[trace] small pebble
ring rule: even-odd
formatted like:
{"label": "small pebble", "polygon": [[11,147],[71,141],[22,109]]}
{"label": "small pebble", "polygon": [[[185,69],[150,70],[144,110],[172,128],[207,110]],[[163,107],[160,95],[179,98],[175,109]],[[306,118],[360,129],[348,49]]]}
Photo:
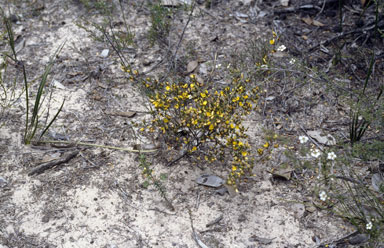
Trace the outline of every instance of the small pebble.
{"label": "small pebble", "polygon": [[109,49],[105,49],[101,52],[100,56],[103,57],[107,57],[109,54]]}

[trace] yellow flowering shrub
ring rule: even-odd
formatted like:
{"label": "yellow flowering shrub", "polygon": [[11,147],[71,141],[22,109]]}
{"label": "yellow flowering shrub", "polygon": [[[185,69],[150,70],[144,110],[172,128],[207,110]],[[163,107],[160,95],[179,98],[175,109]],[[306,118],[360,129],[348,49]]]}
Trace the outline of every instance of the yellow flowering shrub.
{"label": "yellow flowering shrub", "polygon": [[[140,81],[145,89],[151,105],[151,113],[153,117],[150,122],[144,122],[144,127],[139,131],[158,133],[166,143],[167,147],[181,151],[183,155],[192,156],[198,160],[202,160],[211,163],[217,160],[227,163],[229,160],[229,174],[227,183],[236,187],[236,182],[247,173],[251,172],[253,164],[250,146],[247,140],[246,128],[242,124],[244,117],[250,114],[257,104],[259,88],[241,74],[233,78],[231,84],[225,87],[218,87],[198,82],[196,78],[192,73],[186,82],[163,82],[150,78]],[[138,72],[123,68],[126,72],[130,73],[132,81],[137,77]]]}

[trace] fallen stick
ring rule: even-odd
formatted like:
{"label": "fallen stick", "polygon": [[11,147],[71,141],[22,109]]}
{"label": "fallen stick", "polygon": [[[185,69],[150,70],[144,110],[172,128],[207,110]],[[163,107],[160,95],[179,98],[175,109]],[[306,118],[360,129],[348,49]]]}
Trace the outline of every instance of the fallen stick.
{"label": "fallen stick", "polygon": [[46,170],[50,169],[56,166],[61,164],[66,163],[72,159],[72,158],[76,157],[79,152],[77,149],[76,151],[74,151],[61,158],[57,159],[53,161],[48,162],[41,164],[37,167],[32,170],[32,171],[28,173],[29,176],[42,173]]}

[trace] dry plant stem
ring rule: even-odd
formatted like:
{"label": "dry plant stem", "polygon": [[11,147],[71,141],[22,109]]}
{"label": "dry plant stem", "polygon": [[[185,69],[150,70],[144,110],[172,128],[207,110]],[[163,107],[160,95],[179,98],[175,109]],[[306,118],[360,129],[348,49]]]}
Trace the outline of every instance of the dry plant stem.
{"label": "dry plant stem", "polygon": [[177,45],[176,48],[176,49],[172,57],[172,60],[174,60],[174,65],[176,68],[177,58],[176,60],[177,53],[180,47],[180,45],[182,41],[186,30],[189,23],[190,23],[195,6],[195,4],[193,4],[191,8],[190,14],[189,14],[187,22],[185,25],[179,40]]}
{"label": "dry plant stem", "polygon": [[77,150],[70,153],[64,157],[56,160],[41,164],[36,168],[35,168],[29,173],[28,174],[29,176],[42,173],[46,170],[50,169],[56,166],[61,164],[66,163],[73,158],[76,157],[79,152],[78,150]]}
{"label": "dry plant stem", "polygon": [[192,236],[195,241],[200,248],[210,248],[204,244],[199,238],[194,228],[193,223],[192,211],[189,208],[188,211],[190,219],[192,232]]}
{"label": "dry plant stem", "polygon": [[37,143],[56,144],[69,144],[75,146],[85,146],[94,147],[105,148],[110,149],[123,151],[137,153],[151,153],[159,151],[157,150],[159,149],[144,150],[140,150],[132,149],[121,147],[110,146],[94,144],[90,143],[79,142],[67,141],[62,141],[49,140],[45,141],[40,141]]}
{"label": "dry plant stem", "polygon": [[297,124],[300,128],[306,135],[311,141],[314,144],[318,147],[320,151],[323,151],[323,149],[312,137],[308,135],[306,130],[301,124],[296,122],[289,116],[288,116],[291,121]]}

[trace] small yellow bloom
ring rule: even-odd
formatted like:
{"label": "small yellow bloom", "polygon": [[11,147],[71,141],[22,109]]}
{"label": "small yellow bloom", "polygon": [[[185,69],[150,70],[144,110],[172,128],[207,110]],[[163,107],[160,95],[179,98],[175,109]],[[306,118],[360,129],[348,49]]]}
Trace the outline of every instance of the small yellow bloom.
{"label": "small yellow bloom", "polygon": [[166,90],[169,91],[171,90],[170,86],[166,86]]}
{"label": "small yellow bloom", "polygon": [[207,106],[207,101],[204,101],[202,104],[205,106],[206,104]]}
{"label": "small yellow bloom", "polygon": [[274,148],[278,148],[279,146],[279,144],[274,144]]}
{"label": "small yellow bloom", "polygon": [[243,158],[244,157],[248,154],[246,151],[243,151],[242,154]]}
{"label": "small yellow bloom", "polygon": [[142,126],[142,128],[140,128],[140,131],[143,132],[145,130]]}
{"label": "small yellow bloom", "polygon": [[190,77],[191,79],[195,79],[195,75],[193,74],[191,74]]}
{"label": "small yellow bloom", "polygon": [[232,167],[232,171],[236,171],[237,170],[237,166],[233,165]]}
{"label": "small yellow bloom", "polygon": [[230,125],[230,126],[232,129],[236,127],[235,126],[232,122]]}
{"label": "small yellow bloom", "polygon": [[274,45],[275,43],[275,39],[272,39],[269,41],[270,45]]}
{"label": "small yellow bloom", "polygon": [[170,121],[166,118],[163,119],[164,123],[168,123]]}
{"label": "small yellow bloom", "polygon": [[206,97],[206,94],[204,93],[200,93],[201,97],[204,98]]}
{"label": "small yellow bloom", "polygon": [[210,124],[209,129],[209,130],[213,130],[214,129],[214,125],[212,124]]}
{"label": "small yellow bloom", "polygon": [[261,148],[260,147],[257,151],[259,155],[263,155],[263,151],[265,151]]}
{"label": "small yellow bloom", "polygon": [[198,150],[197,149],[196,145],[195,147],[194,145],[191,150],[194,151]]}
{"label": "small yellow bloom", "polygon": [[269,146],[269,143],[267,141],[263,146],[266,148],[270,147]]}

